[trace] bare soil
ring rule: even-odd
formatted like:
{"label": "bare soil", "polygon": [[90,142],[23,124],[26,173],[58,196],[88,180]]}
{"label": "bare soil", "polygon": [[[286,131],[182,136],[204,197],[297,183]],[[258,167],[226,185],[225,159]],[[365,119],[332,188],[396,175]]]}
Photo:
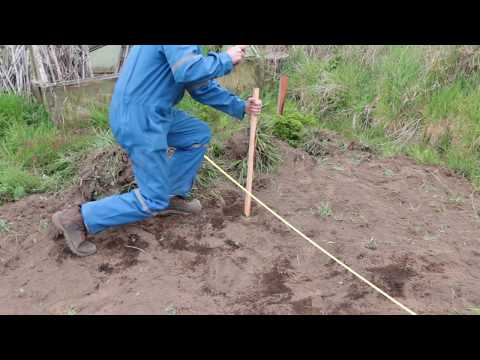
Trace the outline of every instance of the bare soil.
{"label": "bare soil", "polygon": [[[65,206],[96,196],[98,186],[117,190],[131,183],[128,173],[113,174],[113,182],[92,185],[92,171],[81,185],[61,194],[37,195],[0,207],[0,218],[11,224],[9,230],[0,233],[0,314],[384,314],[403,314],[401,310],[333,262],[258,206],[254,208],[254,216],[248,219],[242,216],[243,194],[225,181],[218,181],[215,190],[219,197],[204,197],[205,211],[198,217],[157,217],[141,223],[117,228],[91,238],[98,246],[98,254],[87,258],[77,258],[65,249],[63,238],[56,236],[50,225],[51,214]],[[480,283],[479,200],[467,181],[442,168],[421,166],[404,157],[381,159],[360,144],[348,143],[327,132],[329,149],[323,153],[328,157],[316,158],[282,144],[283,162],[277,174],[264,179],[256,191],[259,197],[319,244],[412,309],[422,314],[469,313],[471,308],[480,305]],[[104,157],[129,162],[117,154],[103,153]],[[97,171],[107,167],[97,166]]]}

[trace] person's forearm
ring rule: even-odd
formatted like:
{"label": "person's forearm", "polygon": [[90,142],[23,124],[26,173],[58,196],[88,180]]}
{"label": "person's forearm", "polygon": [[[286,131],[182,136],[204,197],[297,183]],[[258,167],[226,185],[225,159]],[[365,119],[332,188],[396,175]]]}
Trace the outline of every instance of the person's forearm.
{"label": "person's forearm", "polygon": [[188,89],[192,98],[201,103],[210,106],[235,118],[242,120],[245,116],[246,102],[237,96],[222,87],[215,81],[210,81],[209,83],[202,86],[198,86]]}

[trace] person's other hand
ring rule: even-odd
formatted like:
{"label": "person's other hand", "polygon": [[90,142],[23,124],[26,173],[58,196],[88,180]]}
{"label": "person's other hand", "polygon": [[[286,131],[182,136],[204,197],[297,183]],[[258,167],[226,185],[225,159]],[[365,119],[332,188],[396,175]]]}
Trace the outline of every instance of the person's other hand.
{"label": "person's other hand", "polygon": [[262,109],[262,101],[258,99],[252,97],[248,99],[246,103],[246,107],[245,112],[250,115],[258,115],[261,113]]}
{"label": "person's other hand", "polygon": [[234,65],[240,64],[244,59],[246,55],[246,50],[248,46],[249,45],[235,45],[227,50],[227,53],[231,58]]}

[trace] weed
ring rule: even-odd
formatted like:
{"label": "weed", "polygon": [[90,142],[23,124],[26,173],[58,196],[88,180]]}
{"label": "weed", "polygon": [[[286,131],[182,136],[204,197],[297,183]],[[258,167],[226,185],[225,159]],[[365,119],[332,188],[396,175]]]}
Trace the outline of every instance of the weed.
{"label": "weed", "polygon": [[[281,161],[280,151],[274,141],[272,126],[270,122],[261,122],[257,130],[255,154],[255,174],[266,174],[274,172]],[[221,159],[226,169],[235,175],[240,183],[244,185],[247,176],[248,162],[248,158],[246,157],[240,160],[231,161],[230,159]]]}
{"label": "weed", "polygon": [[376,250],[377,248],[377,244],[375,238],[372,237],[367,243],[365,246],[367,249],[372,250]]}
{"label": "weed", "polygon": [[19,195],[27,193],[32,193],[44,190],[45,186],[40,176],[33,175],[27,171],[22,169],[15,165],[0,161],[0,203],[7,201],[11,201],[19,198]]}
{"label": "weed", "polygon": [[327,218],[333,215],[333,211],[329,202],[322,202],[318,208],[317,209],[317,214],[322,218]]}
{"label": "weed", "polygon": [[[480,53],[466,46],[404,46],[290,46],[290,58],[284,69],[290,78],[290,101],[303,113],[314,115],[320,121],[316,126],[327,128],[341,133],[348,139],[357,139],[374,146],[385,156],[403,153],[411,156],[422,164],[435,165],[445,165],[471,180],[476,187],[480,185],[480,70],[477,64]],[[277,135],[296,146],[311,139],[302,139],[300,126],[297,121],[292,124],[278,124],[282,131],[277,130]],[[316,152],[308,143],[305,150]]]}
{"label": "weed", "polygon": [[456,205],[460,205],[464,203],[465,200],[462,195],[455,195],[448,198],[448,203]]}
{"label": "weed", "polygon": [[287,117],[279,117],[275,122],[273,126],[273,134],[283,140],[287,141],[291,146],[298,146],[303,136],[304,131],[304,127],[302,123],[297,119],[291,119]]}
{"label": "weed", "polygon": [[218,178],[218,174],[216,170],[209,164],[204,163],[197,176],[195,186],[196,189],[205,189],[209,187],[214,181],[214,180]]}
{"label": "weed", "polygon": [[100,129],[104,129],[104,130],[109,128],[109,117],[108,106],[104,105],[94,105],[90,111],[90,113],[91,125],[95,128]]}
{"label": "weed", "polygon": [[470,309],[471,313],[474,315],[480,315],[480,308],[474,308]]}
{"label": "weed", "polygon": [[389,177],[391,177],[395,175],[395,173],[391,170],[387,168],[385,168],[384,171],[384,176]]}
{"label": "weed", "polygon": [[49,227],[49,221],[45,220],[41,220],[39,224],[40,229],[43,231],[47,230]]}
{"label": "weed", "polygon": [[5,131],[13,124],[20,124],[28,126],[36,125],[48,122],[48,114],[42,105],[21,96],[8,94],[0,94],[0,139],[4,137]]}
{"label": "weed", "polygon": [[329,155],[328,144],[328,140],[322,139],[318,130],[314,130],[309,132],[303,145],[303,150],[312,156],[317,157],[323,157]]}
{"label": "weed", "polygon": [[302,113],[294,108],[286,109],[285,115],[281,116],[273,116],[271,122],[273,122],[273,134],[283,140],[287,141],[292,146],[299,146],[307,133],[307,128],[316,125],[317,121],[312,115]]}
{"label": "weed", "polygon": [[78,315],[78,310],[76,309],[72,306],[67,310],[67,315]]}
{"label": "weed", "polygon": [[173,305],[169,305],[165,310],[165,312],[169,315],[177,315],[177,308]]}
{"label": "weed", "polygon": [[10,227],[7,221],[2,219],[0,219],[0,233],[4,233],[9,232],[10,228]]}
{"label": "weed", "polygon": [[53,190],[58,190],[63,186],[69,184],[76,174],[76,168],[79,158],[92,147],[107,147],[114,143],[113,137],[108,129],[106,108],[97,107],[93,109],[91,114],[93,129],[92,133],[86,133],[82,131],[80,135],[74,131],[83,125],[79,124],[71,128],[55,126],[48,118],[48,114],[42,106],[34,102],[18,96],[0,95],[0,202],[17,200],[31,193]]}

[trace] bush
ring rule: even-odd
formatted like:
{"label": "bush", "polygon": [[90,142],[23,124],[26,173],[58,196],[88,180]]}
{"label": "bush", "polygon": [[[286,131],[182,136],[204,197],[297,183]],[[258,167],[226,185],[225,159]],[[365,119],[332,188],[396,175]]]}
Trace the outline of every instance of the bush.
{"label": "bush", "polygon": [[298,146],[303,139],[306,133],[308,127],[315,126],[317,122],[314,116],[310,114],[304,114],[294,109],[288,109],[287,107],[285,115],[281,116],[276,115],[270,120],[273,124],[273,134],[279,138],[288,142],[292,146]]}
{"label": "bush", "polygon": [[295,118],[283,117],[277,117],[273,126],[273,134],[283,140],[287,141],[290,145],[294,146],[298,146],[303,137],[304,133],[304,126],[301,121]]}

